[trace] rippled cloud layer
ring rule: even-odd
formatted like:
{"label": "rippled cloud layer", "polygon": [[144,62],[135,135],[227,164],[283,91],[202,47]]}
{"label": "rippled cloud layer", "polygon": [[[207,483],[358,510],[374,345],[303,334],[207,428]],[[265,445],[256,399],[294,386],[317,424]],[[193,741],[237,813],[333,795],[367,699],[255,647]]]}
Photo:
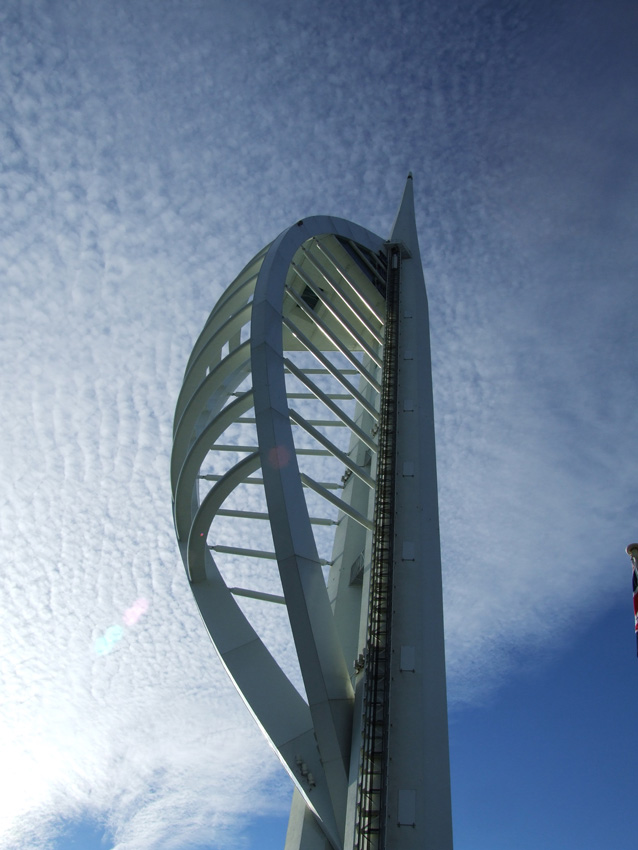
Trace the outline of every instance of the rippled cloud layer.
{"label": "rippled cloud layer", "polygon": [[[507,677],[519,649],[559,648],[593,609],[604,610],[626,577],[609,569],[623,543],[636,536],[635,441],[638,411],[629,391],[637,366],[631,323],[635,305],[636,186],[634,8],[621,2],[613,16],[594,3],[539,4],[367,2],[351,8],[342,4],[189,2],[8,2],[0,13],[0,233],[2,428],[0,716],[0,848],[47,847],[63,823],[88,818],[104,825],[117,849],[185,847],[190,841],[235,847],[244,813],[281,812],[287,807],[288,782],[235,695],[205,636],[182,569],[173,533],[168,472],[173,409],[190,349],[215,300],[247,260],[291,222],[314,212],[340,215],[386,235],[408,170],[415,172],[418,221],[431,308],[451,702],[474,705]],[[272,618],[269,641],[282,644],[280,624]]]}

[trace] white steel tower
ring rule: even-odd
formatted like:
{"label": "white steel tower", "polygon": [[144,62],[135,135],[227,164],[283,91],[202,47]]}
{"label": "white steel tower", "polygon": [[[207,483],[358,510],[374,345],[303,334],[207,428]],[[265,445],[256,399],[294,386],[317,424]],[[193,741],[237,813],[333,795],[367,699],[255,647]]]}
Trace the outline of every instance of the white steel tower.
{"label": "white steel tower", "polygon": [[[319,216],[296,222],[256,256],[223,293],[193,348],[176,408],[171,470],[175,527],[188,578],[204,622],[224,666],[294,782],[295,788],[285,850],[452,850],[452,838],[440,551],[428,312],[414,216],[411,175],[389,241],[343,219]],[[299,667],[285,672],[291,653],[277,643],[276,623],[286,614]]]}

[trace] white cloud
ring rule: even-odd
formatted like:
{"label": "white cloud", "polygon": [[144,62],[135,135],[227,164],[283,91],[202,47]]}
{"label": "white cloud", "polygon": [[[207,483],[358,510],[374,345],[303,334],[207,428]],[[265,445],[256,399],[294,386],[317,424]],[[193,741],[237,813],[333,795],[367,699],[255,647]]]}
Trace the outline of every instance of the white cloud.
{"label": "white cloud", "polygon": [[[542,61],[559,50],[540,17],[501,15],[472,2],[447,11],[407,4],[388,24],[397,44],[391,51],[374,14],[352,20],[341,8],[312,17],[309,4],[281,5],[267,21],[256,5],[242,18],[224,4],[134,4],[58,6],[9,4],[0,25],[2,92],[0,269],[3,305],[0,357],[3,373],[0,534],[3,564],[0,676],[3,683],[0,847],[46,846],[58,819],[88,816],[108,823],[119,848],[168,848],[201,839],[225,841],[250,800],[251,811],[267,810],[289,792],[276,763],[234,695],[206,638],[183,574],[172,530],[168,470],[173,409],[189,350],[217,296],[248,259],[283,227],[311,212],[335,213],[386,233],[408,168],[413,167],[432,316],[451,695],[456,702],[478,700],[506,674],[519,649],[560,643],[595,606],[603,607],[627,575],[616,569],[637,510],[632,471],[637,412],[628,390],[637,365],[630,340],[636,216],[628,200],[636,177],[623,152],[624,99],[606,104],[613,76],[604,76],[595,98],[601,125],[575,111],[559,122],[555,113],[566,100],[589,98],[589,41],[574,44],[568,75]],[[93,644],[138,598],[148,599],[149,609],[107,655],[97,656]],[[626,182],[608,180],[618,156],[627,164]],[[273,628],[268,638],[284,653],[283,631]],[[583,141],[583,125],[595,134],[595,144]],[[535,88],[541,67],[547,97]]]}

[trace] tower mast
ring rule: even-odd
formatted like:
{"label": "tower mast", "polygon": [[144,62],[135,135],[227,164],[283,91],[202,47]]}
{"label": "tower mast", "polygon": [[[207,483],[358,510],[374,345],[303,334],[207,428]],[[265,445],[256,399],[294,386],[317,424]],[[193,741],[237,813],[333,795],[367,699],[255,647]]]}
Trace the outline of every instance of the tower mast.
{"label": "tower mast", "polygon": [[[296,785],[284,850],[452,850],[452,836],[440,550],[428,309],[415,221],[411,174],[388,241],[345,220],[319,216],[297,222],[254,258],[220,298],[195,345],[177,404],[171,465],[175,527],[191,588],[221,661]],[[264,607],[285,604],[306,696],[289,681],[248,617],[247,599]],[[277,565],[278,574],[245,569],[252,559]],[[333,529],[331,560],[320,558],[327,526]],[[238,587],[229,576],[252,574],[260,586]],[[260,540],[266,528],[269,543],[236,544]]]}
{"label": "tower mast", "polygon": [[414,214],[413,183],[410,175],[389,241],[401,249],[398,318],[394,547],[388,749],[386,839],[382,850],[409,850],[419,848],[438,850],[452,847],[448,730],[438,502],[428,307]]}

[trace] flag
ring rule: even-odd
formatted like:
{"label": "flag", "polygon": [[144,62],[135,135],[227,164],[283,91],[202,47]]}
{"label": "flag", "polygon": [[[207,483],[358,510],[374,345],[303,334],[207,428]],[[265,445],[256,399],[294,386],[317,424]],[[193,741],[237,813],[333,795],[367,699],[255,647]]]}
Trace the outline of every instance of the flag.
{"label": "flag", "polygon": [[632,562],[632,575],[633,597],[636,639],[637,645],[637,656],[638,654],[638,544],[630,544],[626,549],[627,554],[629,554]]}

